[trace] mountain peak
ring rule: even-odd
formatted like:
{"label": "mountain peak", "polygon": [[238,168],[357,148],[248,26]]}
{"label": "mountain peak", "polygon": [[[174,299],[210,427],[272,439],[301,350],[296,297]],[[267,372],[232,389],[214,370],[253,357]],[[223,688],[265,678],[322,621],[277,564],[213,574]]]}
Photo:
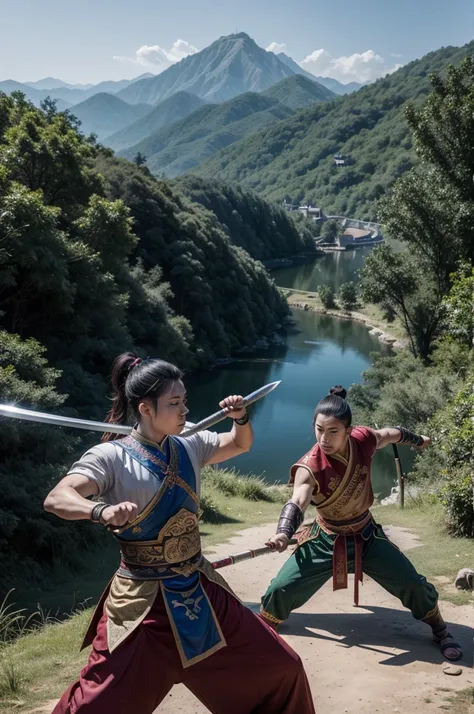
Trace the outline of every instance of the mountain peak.
{"label": "mountain peak", "polygon": [[239,32],[234,34],[223,36],[199,52],[186,57],[157,76],[134,83],[118,93],[119,97],[132,104],[143,102],[154,105],[181,90],[187,91],[209,102],[225,101],[241,93],[262,91],[283,79],[294,74],[294,70],[278,59],[274,53],[267,52],[262,48],[245,32]]}
{"label": "mountain peak", "polygon": [[242,39],[246,41],[256,42],[246,33],[244,32],[238,32],[236,33],[232,33],[229,35],[224,35],[220,37],[218,41],[222,40],[235,39]]}

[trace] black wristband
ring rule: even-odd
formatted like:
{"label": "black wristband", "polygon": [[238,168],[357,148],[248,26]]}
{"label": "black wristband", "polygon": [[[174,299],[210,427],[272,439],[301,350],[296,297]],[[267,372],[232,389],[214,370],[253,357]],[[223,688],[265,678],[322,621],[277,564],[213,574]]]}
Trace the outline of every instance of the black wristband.
{"label": "black wristband", "polygon": [[101,517],[104,510],[109,507],[109,504],[103,503],[99,503],[95,505],[90,514],[90,520],[94,523],[98,524],[101,523]]}
{"label": "black wristband", "polygon": [[277,528],[277,533],[284,533],[290,540],[294,534],[302,523],[304,519],[303,511],[301,509],[296,503],[289,501],[283,506]]}
{"label": "black wristband", "polygon": [[401,426],[394,427],[400,431],[400,440],[396,443],[401,444],[410,444],[417,447],[421,446],[423,443],[423,436],[418,435],[406,428]]}
{"label": "black wristband", "polygon": [[250,418],[248,413],[247,412],[244,416],[238,419],[234,419],[234,422],[240,426],[246,425],[249,422]]}

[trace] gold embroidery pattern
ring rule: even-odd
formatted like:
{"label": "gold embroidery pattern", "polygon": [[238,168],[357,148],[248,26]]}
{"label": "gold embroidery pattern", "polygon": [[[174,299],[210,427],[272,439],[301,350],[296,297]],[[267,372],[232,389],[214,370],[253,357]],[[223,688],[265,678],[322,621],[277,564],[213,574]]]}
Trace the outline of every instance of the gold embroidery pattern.
{"label": "gold embroidery pattern", "polygon": [[335,568],[335,581],[336,587],[344,587],[346,583],[346,560],[343,556],[336,559]]}
{"label": "gold embroidery pattern", "polygon": [[340,478],[334,477],[334,476],[329,480],[328,487],[331,492],[335,490],[339,484],[340,482]]}
{"label": "gold embroidery pattern", "polygon": [[324,503],[324,508],[325,508],[334,503],[337,502],[340,496],[345,493],[346,486],[351,479],[353,460],[354,451],[352,441],[353,440],[349,439],[349,458],[346,469],[344,475],[340,481],[338,486],[332,494],[328,496],[328,497]]}
{"label": "gold embroidery pattern", "polygon": [[266,620],[267,620],[272,623],[278,625],[282,623],[284,621],[277,618],[265,610],[261,607],[260,610],[260,615]]}
{"label": "gold embroidery pattern", "polygon": [[[121,550],[124,561],[127,565],[144,566],[157,566],[171,565],[175,563],[181,563],[192,558],[200,552],[201,548],[198,519],[196,515],[182,508],[177,514],[171,518],[161,530],[156,540],[151,541],[131,542],[121,542]],[[192,566],[192,573],[197,567]]]}
{"label": "gold embroidery pattern", "polygon": [[169,521],[159,534],[158,541],[164,541],[164,558],[167,563],[178,563],[189,559],[200,552],[201,547],[198,522],[198,519],[196,515],[182,509]]}
{"label": "gold embroidery pattern", "polygon": [[[329,509],[325,503],[321,509],[323,517],[333,520],[344,519],[357,516],[361,511],[365,511],[369,504],[359,502],[370,485],[369,480],[369,469],[365,466],[356,465],[352,475],[346,484],[340,495],[332,504]],[[366,499],[362,498],[364,502]]]}

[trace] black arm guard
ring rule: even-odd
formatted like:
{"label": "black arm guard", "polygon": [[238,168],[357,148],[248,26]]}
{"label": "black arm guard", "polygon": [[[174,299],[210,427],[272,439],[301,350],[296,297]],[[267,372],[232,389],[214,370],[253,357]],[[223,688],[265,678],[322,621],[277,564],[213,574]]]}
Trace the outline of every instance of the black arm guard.
{"label": "black arm guard", "polygon": [[423,444],[423,437],[414,433],[411,431],[401,426],[394,427],[399,430],[401,435],[400,440],[396,443],[401,444],[410,444],[418,447]]}
{"label": "black arm guard", "polygon": [[296,503],[289,501],[283,506],[277,528],[277,533],[284,533],[290,540],[294,534],[302,523],[304,519],[303,511],[301,509]]}

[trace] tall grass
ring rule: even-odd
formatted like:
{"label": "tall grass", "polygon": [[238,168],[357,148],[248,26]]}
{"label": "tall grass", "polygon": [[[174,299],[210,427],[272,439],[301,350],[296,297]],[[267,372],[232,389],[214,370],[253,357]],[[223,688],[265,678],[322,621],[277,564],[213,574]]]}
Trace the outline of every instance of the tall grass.
{"label": "tall grass", "polygon": [[203,487],[203,494],[212,494],[212,491],[216,490],[230,497],[237,497],[252,501],[264,501],[272,503],[283,503],[287,500],[288,496],[286,487],[278,484],[269,484],[261,477],[252,475],[244,476],[234,469],[228,469],[207,467],[202,471]]}
{"label": "tall grass", "polygon": [[30,619],[24,615],[24,610],[20,609],[14,609],[13,603],[8,602],[12,592],[12,589],[6,595],[0,605],[0,696],[18,696],[22,682],[22,678],[10,655],[9,644],[16,638],[21,636],[24,632]]}
{"label": "tall grass", "polygon": [[10,696],[18,697],[24,683],[24,678],[21,673],[18,663],[14,661],[11,655],[11,647],[13,643],[24,635],[59,621],[52,617],[39,606],[38,610],[26,616],[26,609],[14,609],[14,604],[9,601],[14,589],[11,589],[0,604],[0,697]]}

